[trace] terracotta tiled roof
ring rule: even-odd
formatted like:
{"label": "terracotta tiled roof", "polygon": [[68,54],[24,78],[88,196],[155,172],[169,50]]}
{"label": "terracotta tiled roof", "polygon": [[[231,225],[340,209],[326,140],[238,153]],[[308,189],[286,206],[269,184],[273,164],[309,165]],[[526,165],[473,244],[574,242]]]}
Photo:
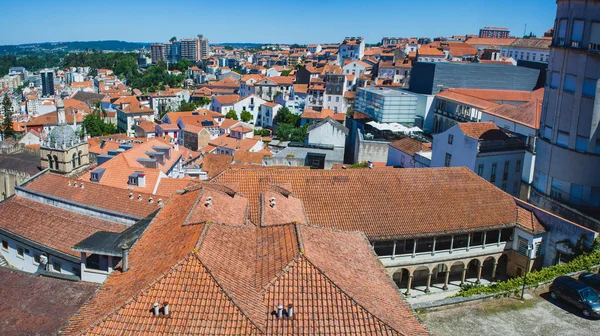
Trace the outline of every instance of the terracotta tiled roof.
{"label": "terracotta tiled roof", "polygon": [[465,42],[472,45],[484,45],[503,46],[507,46],[512,44],[517,39],[513,38],[483,38],[476,37],[466,40]]}
{"label": "terracotta tiled roof", "polygon": [[541,116],[542,104],[539,99],[536,99],[520,105],[504,104],[485,110],[485,113],[518,123],[535,129],[539,129]]}
{"label": "terracotta tiled roof", "polygon": [[236,151],[233,157],[233,162],[238,163],[255,164],[262,165],[263,158],[266,156],[272,156],[273,154],[269,152],[262,151],[258,152]]}
{"label": "terracotta tiled roof", "polygon": [[308,85],[306,84],[294,84],[294,91],[295,93],[306,94],[308,90]]}
{"label": "terracotta tiled roof", "polygon": [[471,137],[475,139],[480,139],[483,134],[491,130],[499,130],[498,126],[497,126],[492,122],[474,122],[472,123],[468,122],[466,123],[458,123],[461,130],[465,135]]}
{"label": "terracotta tiled roof", "polygon": [[14,196],[0,204],[0,228],[30,240],[72,256],[79,258],[80,254],[71,249],[75,244],[99,231],[120,232],[124,230],[126,226],[76,213],[18,196]]}
{"label": "terracotta tiled roof", "polygon": [[[87,181],[80,181],[52,173],[47,173],[31,182],[25,186],[26,189],[78,203],[89,205],[108,210],[135,216],[142,218],[147,216],[159,208],[157,202],[149,203],[148,200],[151,194],[143,194],[143,202],[129,198],[130,191],[123,189],[98,184]],[[75,182],[79,183],[77,187],[73,186]],[[80,188],[82,183],[85,188]],[[136,198],[140,193],[136,193]]]}
{"label": "terracotta tiled roof", "polygon": [[417,52],[419,56],[445,56],[445,55],[442,51],[435,47],[423,46],[417,50],[419,51]]}
{"label": "terracotta tiled roof", "polygon": [[431,152],[431,146],[424,143],[418,140],[409,137],[405,137],[405,138],[395,141],[388,145],[399,150],[409,155],[410,156],[414,156],[415,153],[422,151]]}
{"label": "terracotta tiled roof", "polygon": [[144,131],[148,133],[153,133],[155,132],[155,128],[157,124],[151,121],[145,120],[145,119],[141,121],[138,126]]}
{"label": "terracotta tiled roof", "polygon": [[517,216],[516,220],[522,227],[527,229],[535,234],[544,233],[546,231],[542,224],[538,220],[534,213],[521,207],[517,207],[517,212],[516,216]]}
{"label": "terracotta tiled roof", "polygon": [[332,110],[328,109],[322,109],[321,111],[317,111],[310,109],[305,109],[301,116],[302,119],[324,119],[328,117],[330,117],[342,123],[345,121],[345,117],[346,117],[345,113],[336,113]]}
{"label": "terracotta tiled roof", "polygon": [[207,172],[208,177],[211,178],[223,172],[232,161],[232,156],[224,154],[205,154],[203,159],[202,170],[203,171]]}
{"label": "terracotta tiled roof", "polygon": [[544,90],[543,88],[533,91],[507,90],[478,89],[456,88],[451,88],[445,91],[447,91],[469,96],[480,99],[492,101],[518,101],[525,102],[537,98],[543,99]]}
{"label": "terracotta tiled roof", "polygon": [[491,101],[475,97],[451,90],[446,90],[439,92],[436,96],[456,102],[468,105],[481,109],[486,109],[494,107],[499,105],[498,103]]}
{"label": "terracotta tiled roof", "polygon": [[218,96],[213,96],[213,100],[214,99],[220,103],[222,105],[232,105],[240,101],[240,99],[239,95],[216,95]]}
{"label": "terracotta tiled roof", "polygon": [[[57,112],[52,112],[33,118],[27,123],[27,127],[33,126],[52,125],[57,125]],[[67,124],[72,124],[74,120],[73,114],[65,113],[65,119]],[[84,118],[83,114],[77,112],[76,117],[76,123],[82,123]]]}
{"label": "terracotta tiled roof", "polygon": [[[289,224],[265,227],[211,224],[215,217],[208,209],[215,208],[217,218],[232,212],[227,210],[230,201],[243,198],[227,187],[204,183],[201,187],[171,198],[130,252],[130,268],[126,273],[114,272],[89,302],[72,319],[62,333],[66,335],[120,334],[134,330],[138,333],[167,334],[177,330],[178,334],[263,335],[377,334],[394,335],[426,335],[427,331],[412,314],[378,261],[363,235]],[[294,308],[294,318],[278,318],[272,313],[282,303],[286,310],[291,303]],[[155,302],[169,303],[169,315],[153,316],[150,309]],[[188,218],[199,208],[203,208],[196,219],[208,224],[185,225]],[[333,251],[341,251],[346,257],[343,265],[331,258]],[[205,206],[207,195],[218,195],[209,206]],[[220,203],[223,211],[216,208]],[[153,255],[161,258],[148,258]]]}
{"label": "terracotta tiled roof", "polygon": [[3,322],[2,333],[6,335],[17,336],[44,335],[57,335],[59,331],[67,322],[70,317],[94,294],[98,287],[94,284],[57,279],[29,274],[0,267],[0,279],[2,279],[2,290],[0,290],[0,308]]}
{"label": "terracotta tiled roof", "polygon": [[[229,170],[216,177],[214,181],[222,183],[239,183],[238,191],[250,198],[251,212],[251,221],[257,222],[259,214],[258,195],[272,184],[289,183],[293,193],[303,201],[311,225],[354,231],[363,231],[371,239],[389,239],[398,237],[434,234],[441,231],[452,231],[459,232],[494,227],[515,226],[516,205],[512,197],[465,168],[442,168],[440,169],[377,169],[375,174],[373,169],[360,169],[319,171],[313,170]],[[347,195],[368,195],[368,197],[347,197]],[[343,211],[336,211],[334,216],[332,209],[346,209]]]}

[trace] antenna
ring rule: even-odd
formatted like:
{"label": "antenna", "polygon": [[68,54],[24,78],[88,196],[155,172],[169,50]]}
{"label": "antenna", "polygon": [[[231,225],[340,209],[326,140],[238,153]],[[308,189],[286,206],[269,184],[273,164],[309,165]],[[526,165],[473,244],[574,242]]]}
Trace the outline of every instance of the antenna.
{"label": "antenna", "polygon": [[527,32],[526,34],[527,28],[527,23],[525,23],[524,33],[523,36],[526,36]]}

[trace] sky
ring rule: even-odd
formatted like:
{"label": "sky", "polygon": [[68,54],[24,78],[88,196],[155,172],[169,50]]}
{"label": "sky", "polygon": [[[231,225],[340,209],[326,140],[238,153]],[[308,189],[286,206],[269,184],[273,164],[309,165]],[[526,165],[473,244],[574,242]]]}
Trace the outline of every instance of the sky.
{"label": "sky", "polygon": [[339,42],[346,36],[362,36],[367,43],[378,43],[383,36],[428,37],[475,34],[484,26],[497,26],[509,28],[514,36],[522,36],[527,23],[527,31],[540,36],[553,25],[556,9],[555,1],[545,0],[507,0],[501,1],[479,0],[459,1],[437,0],[418,1],[398,0],[389,1],[357,0],[252,1],[244,0],[212,1],[114,0],[86,1],[78,0],[1,0],[0,5],[0,45],[44,42],[106,40],[118,40],[134,42],[163,42],[174,36],[181,38],[203,34],[212,43],[239,42],[304,44],[313,43]]}

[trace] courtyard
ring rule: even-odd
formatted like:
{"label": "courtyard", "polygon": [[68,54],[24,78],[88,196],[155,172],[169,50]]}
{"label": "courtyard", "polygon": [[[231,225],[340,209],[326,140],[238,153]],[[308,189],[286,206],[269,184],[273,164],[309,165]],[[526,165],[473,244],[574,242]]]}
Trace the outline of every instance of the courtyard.
{"label": "courtyard", "polygon": [[460,306],[451,306],[432,311],[421,311],[417,313],[434,336],[459,335],[513,335],[517,336],[546,335],[600,335],[600,320],[588,319],[583,316],[571,306],[560,301],[552,301],[546,291],[540,295],[534,294],[532,299],[521,301],[515,298],[493,299],[486,301],[476,301]]}

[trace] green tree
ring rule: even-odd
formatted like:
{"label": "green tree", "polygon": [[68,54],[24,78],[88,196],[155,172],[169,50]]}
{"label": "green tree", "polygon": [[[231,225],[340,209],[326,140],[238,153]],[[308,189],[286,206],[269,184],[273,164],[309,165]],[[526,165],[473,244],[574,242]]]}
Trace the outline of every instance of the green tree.
{"label": "green tree", "polygon": [[227,45],[227,46],[224,47],[225,50],[229,50],[230,51],[234,49],[232,46]]}
{"label": "green tree", "polygon": [[279,124],[276,131],[276,135],[278,139],[286,141],[303,142],[305,139],[308,125],[300,127],[296,127],[292,124],[282,123],[284,124]]}
{"label": "green tree", "polygon": [[15,135],[13,127],[12,118],[12,105],[8,95],[4,95],[4,100],[3,98],[2,104],[4,115],[4,119],[2,123],[2,134],[4,140],[8,138],[14,138]]}
{"label": "green tree", "polygon": [[234,110],[230,110],[226,113],[225,117],[229,119],[238,120],[237,112]]}
{"label": "green tree", "polygon": [[243,110],[240,116],[242,121],[247,122],[253,120],[253,115],[249,112],[245,110]]}
{"label": "green tree", "polygon": [[177,40],[178,39],[174,36],[168,41],[172,42]]}
{"label": "green tree", "polygon": [[99,113],[91,113],[85,116],[83,121],[83,125],[88,135],[93,137],[98,136],[108,135],[116,133],[116,126],[110,123],[106,123]]}

